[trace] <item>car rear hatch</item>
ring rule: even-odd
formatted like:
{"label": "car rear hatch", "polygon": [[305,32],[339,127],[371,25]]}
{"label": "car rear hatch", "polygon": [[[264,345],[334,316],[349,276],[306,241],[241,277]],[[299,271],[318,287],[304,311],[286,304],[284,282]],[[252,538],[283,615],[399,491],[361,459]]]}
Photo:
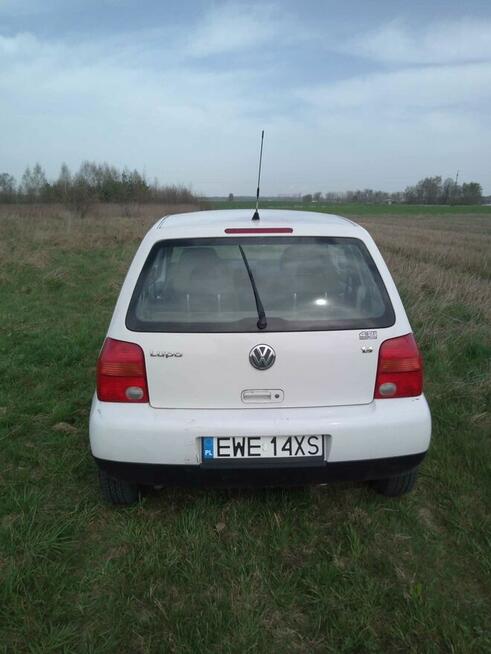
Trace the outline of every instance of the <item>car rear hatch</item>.
{"label": "car rear hatch", "polygon": [[[393,325],[394,313],[383,282],[364,244],[353,238],[264,237],[260,238],[168,240],[154,246],[136,286],[128,311],[126,324],[144,350],[150,402],[155,408],[186,408],[303,407],[363,404],[372,402],[377,366],[376,330]],[[254,282],[266,315],[267,328],[258,330],[258,307],[253,290]],[[253,279],[248,275],[247,262]]]}

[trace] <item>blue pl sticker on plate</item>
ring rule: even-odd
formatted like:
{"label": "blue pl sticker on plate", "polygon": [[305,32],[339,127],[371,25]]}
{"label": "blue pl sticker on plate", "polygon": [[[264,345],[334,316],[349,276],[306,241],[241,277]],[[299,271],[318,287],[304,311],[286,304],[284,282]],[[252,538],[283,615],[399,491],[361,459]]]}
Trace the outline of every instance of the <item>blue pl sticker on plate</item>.
{"label": "blue pl sticker on plate", "polygon": [[204,437],[202,440],[202,445],[203,453],[202,451],[203,459],[213,459],[214,457],[214,445],[213,438],[211,437]]}

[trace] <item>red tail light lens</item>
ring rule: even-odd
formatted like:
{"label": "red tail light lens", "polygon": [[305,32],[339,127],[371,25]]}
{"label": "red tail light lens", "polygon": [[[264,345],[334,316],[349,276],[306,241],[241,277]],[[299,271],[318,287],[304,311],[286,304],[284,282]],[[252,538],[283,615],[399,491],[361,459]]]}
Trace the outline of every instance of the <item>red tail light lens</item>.
{"label": "red tail light lens", "polygon": [[100,353],[97,365],[97,395],[99,400],[109,402],[148,403],[148,393],[144,355],[142,348],[136,344],[107,338]]}
{"label": "red tail light lens", "polygon": [[423,365],[422,358],[415,340],[413,334],[408,334],[404,336],[384,341],[380,347],[374,399],[383,399],[407,397],[412,397],[421,395],[423,388]]}

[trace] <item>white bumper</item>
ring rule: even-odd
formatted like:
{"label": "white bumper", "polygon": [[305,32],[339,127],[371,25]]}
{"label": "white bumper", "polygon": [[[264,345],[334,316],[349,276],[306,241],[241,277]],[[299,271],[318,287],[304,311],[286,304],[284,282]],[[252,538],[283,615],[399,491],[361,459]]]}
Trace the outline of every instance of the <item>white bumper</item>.
{"label": "white bumper", "polygon": [[431,417],[425,396],[414,398],[376,400],[368,405],[287,409],[283,408],[233,409],[222,410],[156,409],[144,404],[105,403],[94,397],[90,417],[90,442],[93,455],[99,459],[122,462],[179,465],[199,465],[201,461],[200,438],[204,436],[260,436],[315,434],[326,434],[325,456],[328,462],[357,461],[418,454],[428,450],[431,434]]}

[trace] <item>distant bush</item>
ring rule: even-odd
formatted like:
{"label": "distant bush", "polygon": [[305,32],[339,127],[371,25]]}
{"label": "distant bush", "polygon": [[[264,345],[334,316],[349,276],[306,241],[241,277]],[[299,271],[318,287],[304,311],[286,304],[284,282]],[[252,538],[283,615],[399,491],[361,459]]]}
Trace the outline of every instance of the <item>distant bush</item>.
{"label": "distant bush", "polygon": [[[426,204],[436,204],[459,205],[480,204],[483,200],[481,184],[474,182],[464,183],[460,185],[450,177],[443,181],[441,176],[423,178],[415,186],[409,186],[402,192],[389,193],[384,191],[369,189],[341,192],[343,193],[329,192],[325,193],[322,199],[326,202],[334,203],[339,202],[373,204],[387,203]],[[303,196],[303,202],[311,202],[313,197],[309,194]],[[314,193],[314,200],[320,201],[322,194]]]}
{"label": "distant bush", "polygon": [[443,182],[440,176],[423,178],[415,186],[407,187],[404,193],[405,202],[412,204],[453,204],[457,205],[474,204],[478,204],[482,202],[482,188],[480,184],[476,182],[463,183],[462,186],[452,179],[448,178]]}
{"label": "distant bush", "polygon": [[0,174],[0,202],[35,203],[60,202],[82,216],[86,215],[92,205],[98,202],[112,202],[124,205],[134,203],[157,202],[168,204],[193,204],[198,201],[189,188],[179,185],[160,185],[156,179],[151,185],[138,170],[119,169],[106,163],[101,164],[85,161],[73,175],[67,165],[62,164],[58,178],[49,182],[40,164],[36,164],[33,169],[27,167],[18,185],[15,178],[7,173]]}

